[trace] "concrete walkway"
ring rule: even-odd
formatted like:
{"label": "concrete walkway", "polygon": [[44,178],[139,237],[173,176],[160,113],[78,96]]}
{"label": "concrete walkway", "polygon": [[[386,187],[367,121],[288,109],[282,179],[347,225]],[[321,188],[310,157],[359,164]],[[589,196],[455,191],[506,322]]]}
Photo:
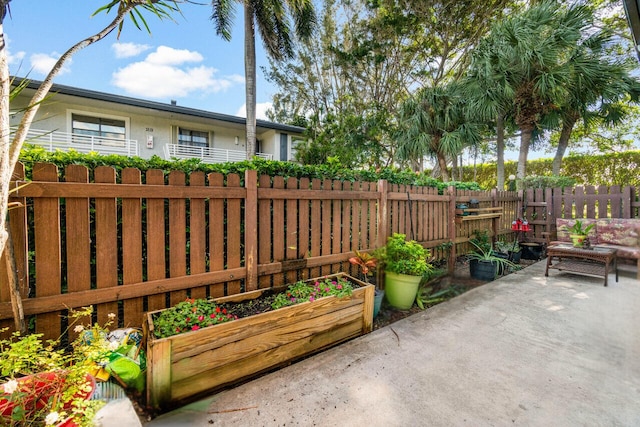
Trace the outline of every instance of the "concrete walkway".
{"label": "concrete walkway", "polygon": [[634,279],[635,273],[622,273],[618,284],[611,275],[606,289],[602,280],[552,271],[549,278],[544,278],[544,261],[518,272],[478,288],[428,310],[255,380],[157,418],[144,425],[153,427],[172,426],[523,426],[640,426],[640,283]]}

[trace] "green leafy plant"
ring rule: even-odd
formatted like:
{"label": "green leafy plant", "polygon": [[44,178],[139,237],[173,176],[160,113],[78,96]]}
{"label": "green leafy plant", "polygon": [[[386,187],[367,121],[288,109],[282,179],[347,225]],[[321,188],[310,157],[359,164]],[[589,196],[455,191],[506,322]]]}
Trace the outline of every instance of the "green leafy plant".
{"label": "green leafy plant", "polygon": [[381,262],[385,270],[395,273],[417,276],[422,276],[433,270],[433,266],[428,261],[431,254],[430,251],[414,240],[406,241],[406,234],[395,233],[389,237],[385,246],[376,251],[376,255]]}
{"label": "green leafy plant", "polygon": [[366,252],[360,252],[354,249],[355,256],[350,258],[349,257],[349,262],[353,265],[359,266],[363,276],[366,283],[369,283],[368,277],[373,274],[372,270],[376,268],[378,261],[374,256]]}
{"label": "green leafy plant", "polygon": [[237,318],[233,315],[228,313],[226,309],[221,308],[212,301],[207,299],[187,299],[168,309],[162,311],[153,317],[154,336],[158,338],[163,338],[195,330],[220,323],[227,322]]}
{"label": "green leafy plant", "polygon": [[489,262],[496,265],[496,274],[504,271],[507,269],[515,270],[519,270],[520,266],[505,258],[500,257],[495,255],[495,253],[492,248],[487,249],[486,247],[478,246],[474,241],[470,241],[476,248],[476,250],[466,255],[469,260],[474,260],[480,262]]}
{"label": "green leafy plant", "polygon": [[450,286],[436,291],[432,285],[422,285],[419,289],[416,298],[416,303],[419,308],[423,310],[427,308],[447,300],[464,292],[464,289],[458,286]]}
{"label": "green leafy plant", "polygon": [[286,291],[278,294],[272,304],[272,308],[276,310],[280,308],[308,301],[313,301],[319,298],[329,296],[335,296],[339,298],[350,296],[353,291],[353,287],[349,281],[342,277],[332,278],[326,278],[320,279],[312,283],[307,283],[303,281],[298,282],[289,286]]}
{"label": "green leafy plant", "polygon": [[492,252],[492,244],[487,230],[474,230],[474,236],[468,241],[474,246],[475,246],[480,253],[488,253]]}
{"label": "green leafy plant", "polygon": [[590,224],[584,227],[582,221],[578,220],[577,219],[573,225],[573,226],[569,227],[568,230],[570,234],[584,236],[588,235],[589,231],[594,228],[595,224]]}
{"label": "green leafy plant", "polygon": [[504,253],[512,252],[516,253],[521,251],[521,248],[518,241],[516,240],[510,242],[502,240],[498,240],[495,245],[497,250],[498,251]]}
{"label": "green leafy plant", "polygon": [[[42,341],[42,334],[32,334],[23,336],[17,332],[9,339],[0,340],[0,402],[0,426],[32,426],[51,425],[68,422],[78,426],[92,426],[95,414],[104,403],[99,400],[87,400],[95,388],[91,375],[99,364],[106,363],[113,352],[119,350],[107,338],[107,328],[111,321],[102,327],[98,325],[86,326],[81,323],[81,319],[91,316],[93,310],[89,307],[69,313],[70,327],[79,337],[73,341],[70,349],[66,350],[61,346],[60,340]],[[87,331],[95,333],[97,338],[89,342],[84,338]]]}

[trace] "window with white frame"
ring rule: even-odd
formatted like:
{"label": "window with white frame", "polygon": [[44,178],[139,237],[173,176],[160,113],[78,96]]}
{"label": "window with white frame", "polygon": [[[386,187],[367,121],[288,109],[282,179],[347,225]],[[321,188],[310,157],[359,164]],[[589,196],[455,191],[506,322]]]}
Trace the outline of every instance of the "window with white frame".
{"label": "window with white frame", "polygon": [[209,147],[209,132],[203,131],[192,130],[183,128],[178,128],[178,144],[183,145],[198,147]]}
{"label": "window with white frame", "polygon": [[73,113],[72,116],[72,133],[76,135],[82,135],[91,138],[97,138],[104,142],[110,141],[116,143],[125,141],[126,137],[126,125],[124,120],[104,117],[97,117]]}

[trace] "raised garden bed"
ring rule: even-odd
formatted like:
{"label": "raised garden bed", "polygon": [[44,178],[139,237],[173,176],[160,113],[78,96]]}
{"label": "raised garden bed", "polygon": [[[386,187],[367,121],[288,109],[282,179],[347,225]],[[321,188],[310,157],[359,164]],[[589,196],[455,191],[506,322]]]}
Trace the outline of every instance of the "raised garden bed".
{"label": "raised garden bed", "polygon": [[[161,339],[155,338],[153,332],[153,318],[163,310],[147,313],[144,326],[147,338],[147,403],[155,410],[166,409],[191,400],[208,392],[214,391],[355,337],[370,332],[373,326],[374,287],[342,273],[330,277],[344,277],[355,286],[351,296],[343,298],[326,297],[279,309]],[[222,304],[254,300],[273,290],[260,290],[216,299],[216,303]]]}

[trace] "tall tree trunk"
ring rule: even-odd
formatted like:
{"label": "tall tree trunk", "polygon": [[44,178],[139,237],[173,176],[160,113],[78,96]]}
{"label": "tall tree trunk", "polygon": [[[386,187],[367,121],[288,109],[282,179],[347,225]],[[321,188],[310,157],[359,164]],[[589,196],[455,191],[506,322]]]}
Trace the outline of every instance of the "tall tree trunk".
{"label": "tall tree trunk", "polygon": [[499,114],[497,118],[496,125],[496,132],[497,136],[496,140],[497,158],[497,188],[500,190],[504,190],[505,177],[504,166],[504,152],[505,148],[504,137],[504,114]]}
{"label": "tall tree trunk", "polygon": [[448,182],[450,181],[448,172],[447,167],[447,162],[445,156],[441,153],[437,153],[437,157],[443,182]]}
{"label": "tall tree trunk", "polygon": [[572,118],[563,121],[563,125],[560,136],[555,156],[552,165],[552,173],[556,176],[560,175],[560,171],[564,155],[568,146],[570,137],[574,126],[576,122],[576,120]]}
{"label": "tall tree trunk", "polygon": [[247,160],[256,155],[256,62],[255,39],[254,11],[250,1],[244,1],[245,39],[245,58],[246,116],[246,150]]}
{"label": "tall tree trunk", "polygon": [[533,134],[533,127],[528,127],[524,128],[521,128],[521,139],[520,146],[516,176],[519,180],[523,179],[526,175],[526,165],[528,154],[529,149],[531,142]]}
{"label": "tall tree trunk", "polygon": [[6,220],[8,209],[8,198],[9,194],[11,177],[13,173],[13,168],[10,161],[10,145],[11,141],[10,128],[10,104],[9,106],[11,86],[8,62],[8,53],[3,28],[3,24],[0,23],[0,255],[5,247],[8,237],[8,233],[6,229]]}

